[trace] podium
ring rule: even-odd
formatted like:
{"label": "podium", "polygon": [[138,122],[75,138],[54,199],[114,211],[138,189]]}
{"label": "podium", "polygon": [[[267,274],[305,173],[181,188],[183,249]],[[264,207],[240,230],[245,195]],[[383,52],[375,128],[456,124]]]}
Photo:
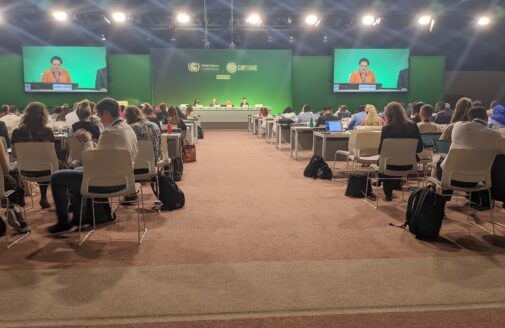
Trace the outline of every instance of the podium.
{"label": "podium", "polygon": [[78,88],[78,83],[47,83],[35,82],[32,82],[28,83],[24,83],[24,87],[25,91],[32,92],[49,92],[47,91],[56,92],[63,92],[76,91]]}
{"label": "podium", "polygon": [[347,83],[335,83],[333,86],[333,91],[336,92],[368,92],[366,91],[372,92],[380,90],[382,90],[382,84],[380,83],[363,83],[359,84]]}

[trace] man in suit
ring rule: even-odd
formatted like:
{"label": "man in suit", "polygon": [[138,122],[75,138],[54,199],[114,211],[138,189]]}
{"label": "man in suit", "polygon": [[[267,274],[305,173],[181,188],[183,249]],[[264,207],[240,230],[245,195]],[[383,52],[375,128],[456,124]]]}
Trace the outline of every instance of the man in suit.
{"label": "man in suit", "polygon": [[98,70],[97,71],[95,85],[95,89],[101,91],[108,91],[108,72],[107,68],[102,68]]}
{"label": "man in suit", "polygon": [[404,69],[400,71],[399,74],[397,82],[397,89],[404,91],[408,90],[409,80],[409,69]]}

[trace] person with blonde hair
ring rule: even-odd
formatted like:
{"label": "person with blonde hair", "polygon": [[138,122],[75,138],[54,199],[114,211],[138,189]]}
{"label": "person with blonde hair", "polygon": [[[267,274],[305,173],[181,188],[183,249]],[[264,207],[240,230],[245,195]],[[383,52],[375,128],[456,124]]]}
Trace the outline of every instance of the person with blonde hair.
{"label": "person with blonde hair", "polygon": [[98,140],[100,134],[100,130],[99,126],[91,121],[92,112],[89,100],[86,99],[78,103],[76,107],[76,113],[79,119],[79,121],[75,123],[71,126],[73,133],[80,129],[83,129],[91,133],[93,140]]}
{"label": "person with blonde hair", "polygon": [[384,121],[378,114],[376,109],[374,105],[368,104],[365,107],[365,109],[366,115],[361,124],[363,126],[382,126],[384,125]]}

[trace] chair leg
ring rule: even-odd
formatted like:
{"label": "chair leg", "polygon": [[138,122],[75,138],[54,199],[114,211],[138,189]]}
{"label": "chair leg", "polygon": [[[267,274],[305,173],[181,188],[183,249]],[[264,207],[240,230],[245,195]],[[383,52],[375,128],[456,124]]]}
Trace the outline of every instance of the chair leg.
{"label": "chair leg", "polygon": [[140,202],[142,202],[142,209],[144,209],[143,196],[142,186],[140,192],[141,196],[141,200],[140,201],[137,196],[137,215],[138,233],[138,244],[139,246],[142,242],[147,232],[147,229],[145,219],[145,215],[143,212],[142,215],[144,225],[144,229],[142,234],[141,235],[140,218]]}
{"label": "chair leg", "polygon": [[81,208],[79,222],[79,246],[82,246],[86,240],[90,237],[92,233],[94,233],[96,228],[95,219],[94,202],[94,198],[92,198],[92,209],[93,227],[84,237],[81,241],[82,222],[83,214],[86,202],[85,203],[86,198],[82,197],[80,206]]}
{"label": "chair leg", "polygon": [[495,234],[495,220],[493,211],[495,206],[494,201],[492,198],[491,192],[491,188],[490,190],[489,188],[488,193],[490,201],[490,220],[492,224],[492,231],[493,237]]}
{"label": "chair leg", "polygon": [[4,198],[6,199],[6,223],[5,221],[6,229],[5,235],[6,239],[6,248],[8,249],[19,242],[23,239],[31,234],[31,232],[29,231],[25,233],[20,237],[16,239],[11,243],[9,243],[8,238],[8,225],[9,227],[8,220],[8,213],[10,205],[10,201],[9,201],[8,197]]}

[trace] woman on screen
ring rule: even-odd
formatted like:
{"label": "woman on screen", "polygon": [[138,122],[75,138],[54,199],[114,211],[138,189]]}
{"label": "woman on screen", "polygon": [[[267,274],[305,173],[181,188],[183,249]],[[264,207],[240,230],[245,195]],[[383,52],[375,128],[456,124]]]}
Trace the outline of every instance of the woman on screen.
{"label": "woman on screen", "polygon": [[359,69],[353,72],[350,78],[349,84],[375,84],[376,82],[376,78],[373,72],[374,71],[369,70],[370,61],[366,58],[361,58],[359,61]]}
{"label": "woman on screen", "polygon": [[62,59],[58,56],[53,56],[50,61],[51,65],[51,68],[46,70],[43,75],[42,80],[43,83],[72,83],[71,78],[68,71],[62,68]]}

